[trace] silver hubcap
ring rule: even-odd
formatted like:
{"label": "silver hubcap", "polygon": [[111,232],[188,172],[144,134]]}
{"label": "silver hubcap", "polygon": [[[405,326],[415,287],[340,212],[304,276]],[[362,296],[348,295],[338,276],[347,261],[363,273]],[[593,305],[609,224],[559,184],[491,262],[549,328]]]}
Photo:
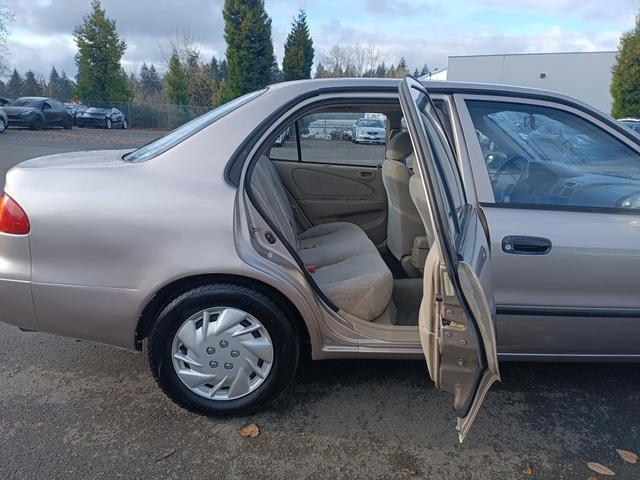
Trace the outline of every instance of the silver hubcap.
{"label": "silver hubcap", "polygon": [[0,120],[0,133],[4,132],[5,128],[5,124],[3,120]]}
{"label": "silver hubcap", "polygon": [[204,310],[187,319],[178,330],[174,338],[172,348],[173,366],[180,380],[193,392],[203,397],[215,400],[231,400],[243,397],[257,389],[264,381],[270,372],[273,360],[273,346],[269,335],[265,328],[255,317],[241,310],[228,307],[217,307]]}

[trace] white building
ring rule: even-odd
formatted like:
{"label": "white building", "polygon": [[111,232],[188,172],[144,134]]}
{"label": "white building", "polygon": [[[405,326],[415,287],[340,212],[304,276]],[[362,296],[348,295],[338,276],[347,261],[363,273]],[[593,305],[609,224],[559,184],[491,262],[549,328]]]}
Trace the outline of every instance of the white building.
{"label": "white building", "polygon": [[610,90],[612,71],[616,58],[616,51],[596,52],[546,53],[514,54],[458,56],[449,56],[445,80],[504,84],[533,87],[556,91],[579,99],[608,113],[611,111],[612,100]]}

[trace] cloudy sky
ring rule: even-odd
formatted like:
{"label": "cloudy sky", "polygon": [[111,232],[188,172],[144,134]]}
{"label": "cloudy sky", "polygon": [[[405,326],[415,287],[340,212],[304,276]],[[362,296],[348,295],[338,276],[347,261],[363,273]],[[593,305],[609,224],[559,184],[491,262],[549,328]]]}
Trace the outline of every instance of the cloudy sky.
{"label": "cloudy sky", "polygon": [[[640,0],[420,0],[266,0],[266,8],[273,21],[273,39],[278,60],[282,59],[283,45],[293,17],[299,8],[306,8],[317,55],[337,44],[375,44],[388,64],[404,56],[410,68],[426,64],[430,67],[446,67],[447,55],[505,53],[616,50],[620,34],[633,26],[635,13],[640,7]],[[102,0],[108,15],[116,19],[119,32],[129,45],[124,58],[125,68],[137,70],[143,62],[154,63],[162,69],[169,45],[178,32],[188,31],[198,43],[203,57],[223,56],[225,49],[223,35],[222,0]],[[89,9],[90,0],[7,0],[17,14],[9,37],[10,63],[21,71],[31,69],[40,74],[47,74],[52,65],[75,76],[73,29]]]}

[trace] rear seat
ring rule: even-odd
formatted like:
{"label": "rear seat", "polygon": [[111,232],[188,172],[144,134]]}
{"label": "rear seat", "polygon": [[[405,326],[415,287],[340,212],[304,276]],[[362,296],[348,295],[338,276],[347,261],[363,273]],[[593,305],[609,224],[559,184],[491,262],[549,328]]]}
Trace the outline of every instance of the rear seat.
{"label": "rear seat", "polygon": [[294,215],[284,187],[274,166],[266,156],[262,156],[255,165],[251,179],[252,192],[263,211],[274,223],[308,268],[317,284],[327,297],[339,308],[352,315],[363,320],[370,321],[379,316],[385,310],[391,299],[393,280],[392,274],[380,256],[377,249],[361,228],[354,224],[345,222],[337,222],[318,225],[298,234]]}

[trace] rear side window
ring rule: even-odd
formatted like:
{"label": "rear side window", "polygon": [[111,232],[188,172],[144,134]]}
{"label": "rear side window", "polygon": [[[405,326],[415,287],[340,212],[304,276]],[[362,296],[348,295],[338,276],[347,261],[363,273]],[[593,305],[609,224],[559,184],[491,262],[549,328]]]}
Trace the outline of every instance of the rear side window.
{"label": "rear side window", "polygon": [[147,160],[175,146],[194,134],[213,123],[225,115],[242,106],[264,93],[266,89],[244,95],[221,106],[183,125],[154,141],[124,156],[123,160],[134,162],[139,162]]}
{"label": "rear side window", "polygon": [[381,113],[351,112],[326,110],[321,112],[307,115],[298,120],[296,124],[287,127],[275,140],[269,155],[272,160],[300,161],[310,163],[320,163],[374,167],[382,164],[385,159],[385,146],[387,135],[387,117]]}
{"label": "rear side window", "polygon": [[488,171],[496,203],[500,203],[607,208],[640,209],[640,155],[612,134],[577,115],[563,110],[533,105],[470,100],[467,103]]}

